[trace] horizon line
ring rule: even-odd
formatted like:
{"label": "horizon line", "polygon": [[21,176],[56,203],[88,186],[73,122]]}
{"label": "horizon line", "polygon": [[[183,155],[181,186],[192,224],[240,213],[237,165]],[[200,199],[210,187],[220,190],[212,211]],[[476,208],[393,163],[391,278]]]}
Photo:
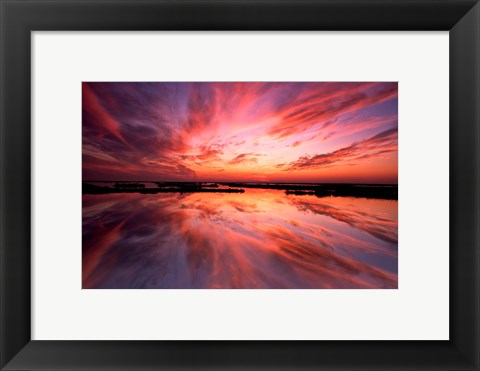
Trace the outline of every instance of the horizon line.
{"label": "horizon line", "polygon": [[247,183],[270,184],[336,184],[359,185],[398,185],[398,183],[373,183],[351,182],[287,182],[265,181],[224,181],[214,180],[192,181],[183,181],[167,180],[169,181],[161,180],[82,180],[82,182],[136,182],[147,183],[145,182],[154,183],[242,183],[249,184]]}

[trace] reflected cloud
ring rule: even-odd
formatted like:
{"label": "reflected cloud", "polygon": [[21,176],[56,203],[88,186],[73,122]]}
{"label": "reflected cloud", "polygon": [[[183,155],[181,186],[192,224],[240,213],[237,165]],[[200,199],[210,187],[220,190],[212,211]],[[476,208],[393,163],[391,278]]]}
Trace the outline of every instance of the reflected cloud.
{"label": "reflected cloud", "polygon": [[314,196],[287,196],[283,191],[249,189],[243,194],[207,194],[203,193],[181,194],[111,194],[83,196],[83,288],[329,288],[397,288],[397,201],[344,198],[318,198]]}
{"label": "reflected cloud", "polygon": [[[330,197],[319,198],[322,201],[312,200],[308,200],[298,197],[289,197],[290,202],[302,211],[308,211],[313,213],[327,216],[335,219],[368,233],[377,238],[389,242],[394,243],[398,243],[398,237],[397,218],[393,219],[388,218],[377,213],[365,212],[357,205],[352,205],[356,202],[359,202],[359,200],[351,198],[353,204],[341,205],[341,208],[334,206],[338,198]],[[377,201],[365,200],[360,201],[367,201],[367,203],[372,203]],[[385,203],[390,202],[396,204],[398,201],[385,201]]]}

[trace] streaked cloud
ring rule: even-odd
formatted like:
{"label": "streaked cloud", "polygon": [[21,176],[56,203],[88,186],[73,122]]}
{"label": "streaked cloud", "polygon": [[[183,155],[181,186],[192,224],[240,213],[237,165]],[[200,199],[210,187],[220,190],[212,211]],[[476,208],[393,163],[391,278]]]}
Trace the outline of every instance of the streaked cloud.
{"label": "streaked cloud", "polygon": [[301,170],[305,168],[313,168],[343,164],[345,165],[354,164],[359,160],[372,159],[383,156],[392,152],[397,152],[398,148],[398,132],[397,127],[393,127],[364,140],[352,144],[329,153],[303,156],[296,161],[291,163],[288,170]]}
{"label": "streaked cloud", "polygon": [[[264,83],[260,82],[242,83],[131,83],[87,82],[82,85],[83,178],[101,180],[174,180],[178,181],[205,180],[245,180],[262,179],[276,181],[315,181],[347,179],[353,173],[343,165],[370,172],[375,168],[374,181],[393,182],[397,167],[396,143],[380,138],[375,142],[372,138],[388,130],[396,131],[398,125],[397,98],[397,83],[356,82],[326,83]],[[291,178],[286,169],[295,170],[295,179]],[[281,168],[277,164],[291,164]]]}

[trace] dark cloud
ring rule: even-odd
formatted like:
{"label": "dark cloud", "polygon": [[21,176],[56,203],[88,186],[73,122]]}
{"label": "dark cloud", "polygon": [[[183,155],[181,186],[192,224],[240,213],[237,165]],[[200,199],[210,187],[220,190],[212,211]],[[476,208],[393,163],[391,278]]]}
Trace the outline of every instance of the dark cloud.
{"label": "dark cloud", "polygon": [[308,168],[315,168],[353,161],[362,159],[378,157],[393,152],[397,152],[398,148],[398,131],[397,127],[393,127],[364,140],[351,144],[351,145],[329,153],[319,154],[312,156],[302,156],[296,161],[290,164],[288,170],[298,170]]}

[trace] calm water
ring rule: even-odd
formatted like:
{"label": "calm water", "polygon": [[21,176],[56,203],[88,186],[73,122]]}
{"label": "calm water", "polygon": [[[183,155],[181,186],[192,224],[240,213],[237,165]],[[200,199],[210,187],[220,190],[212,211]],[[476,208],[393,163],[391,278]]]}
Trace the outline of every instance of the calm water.
{"label": "calm water", "polygon": [[96,195],[83,195],[83,288],[338,288],[397,288],[397,254],[397,201],[345,197],[287,196],[284,191],[253,189],[246,189],[244,194],[200,193],[163,193],[150,195],[131,193]]}

